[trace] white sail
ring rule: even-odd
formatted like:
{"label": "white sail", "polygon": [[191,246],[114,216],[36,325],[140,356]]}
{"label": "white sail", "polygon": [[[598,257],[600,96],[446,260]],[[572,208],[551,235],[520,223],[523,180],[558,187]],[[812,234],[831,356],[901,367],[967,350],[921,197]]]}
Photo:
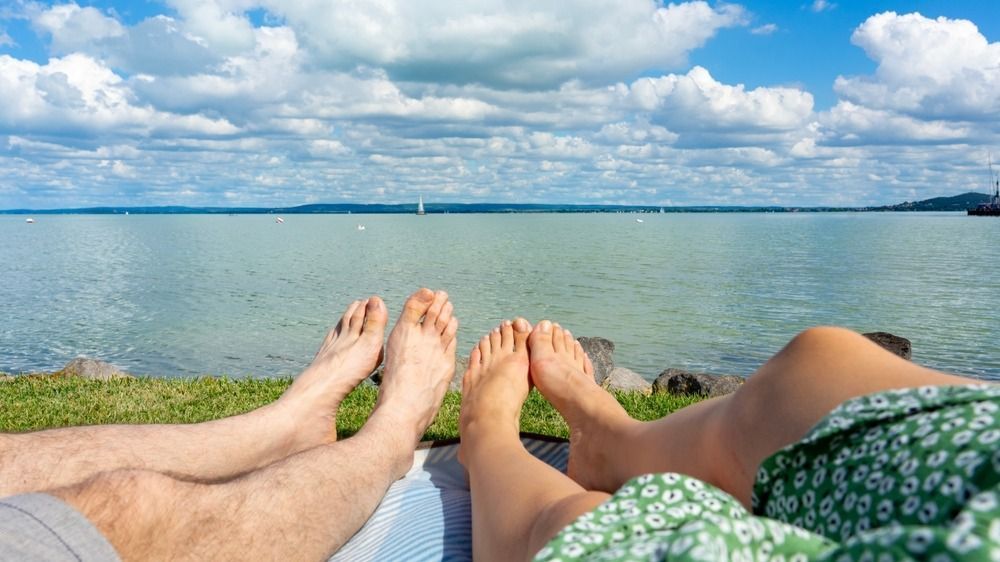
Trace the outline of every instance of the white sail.
{"label": "white sail", "polygon": [[417,213],[415,214],[420,215],[425,215],[425,211],[422,196],[420,196],[418,204]]}

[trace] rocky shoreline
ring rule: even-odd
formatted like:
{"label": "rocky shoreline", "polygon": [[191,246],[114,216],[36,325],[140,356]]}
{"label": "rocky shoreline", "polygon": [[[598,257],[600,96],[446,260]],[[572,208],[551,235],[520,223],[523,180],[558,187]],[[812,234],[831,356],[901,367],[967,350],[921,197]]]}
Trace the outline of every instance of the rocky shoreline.
{"label": "rocky shoreline", "polygon": [[[664,393],[675,395],[695,395],[703,397],[716,397],[734,392],[746,381],[746,376],[727,374],[714,374],[697,372],[674,368],[665,368],[651,383],[639,374],[627,368],[616,366],[613,357],[615,345],[608,339],[580,337],[579,341],[591,358],[595,368],[595,381],[610,391],[633,391],[645,394]],[[870,332],[861,334],[891,352],[907,360],[912,358],[912,344],[908,339],[886,332]]]}
{"label": "rocky shoreline", "polygon": [[[722,396],[736,391],[745,381],[747,377],[731,374],[714,374],[697,372],[676,368],[666,368],[651,382],[639,374],[625,367],[616,365],[614,359],[615,343],[600,337],[579,337],[579,341],[593,362],[595,382],[609,391],[637,392],[646,395],[657,393],[706,397]],[[61,370],[47,375],[99,380],[109,380],[135,377],[107,362],[96,359],[81,357],[69,361]],[[870,332],[863,335],[889,351],[907,360],[912,358],[912,346],[910,340],[887,332]],[[459,357],[456,366],[456,374],[450,385],[450,390],[461,391],[461,380],[468,362],[467,357]],[[370,382],[377,385],[381,379],[381,368],[369,377]],[[13,376],[0,374],[0,381],[13,380]]]}

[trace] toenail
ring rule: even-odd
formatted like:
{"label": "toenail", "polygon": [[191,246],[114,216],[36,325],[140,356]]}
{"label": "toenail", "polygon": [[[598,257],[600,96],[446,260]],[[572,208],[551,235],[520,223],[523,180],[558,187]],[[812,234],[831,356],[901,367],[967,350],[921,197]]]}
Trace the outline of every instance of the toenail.
{"label": "toenail", "polygon": [[502,325],[506,327],[512,325],[512,322],[509,320],[503,320]]}
{"label": "toenail", "polygon": [[548,320],[544,320],[539,324],[539,328],[542,333],[547,333],[551,332],[552,327],[552,323]]}

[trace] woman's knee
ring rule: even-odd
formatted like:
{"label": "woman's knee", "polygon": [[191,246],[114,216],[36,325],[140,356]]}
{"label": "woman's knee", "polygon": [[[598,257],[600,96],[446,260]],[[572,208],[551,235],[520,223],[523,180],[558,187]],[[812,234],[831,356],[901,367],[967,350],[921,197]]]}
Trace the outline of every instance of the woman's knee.
{"label": "woman's knee", "polygon": [[833,373],[831,367],[847,364],[855,357],[860,357],[862,353],[872,351],[871,346],[875,345],[856,332],[840,327],[821,326],[806,329],[793,337],[785,347],[776,354],[750,377],[748,390],[766,389],[768,393],[787,384],[798,386],[804,383],[813,383]]}
{"label": "woman's knee", "polygon": [[796,335],[785,347],[780,353],[802,353],[812,355],[818,352],[827,352],[832,349],[849,349],[866,341],[860,334],[845,328],[829,326],[810,327]]}

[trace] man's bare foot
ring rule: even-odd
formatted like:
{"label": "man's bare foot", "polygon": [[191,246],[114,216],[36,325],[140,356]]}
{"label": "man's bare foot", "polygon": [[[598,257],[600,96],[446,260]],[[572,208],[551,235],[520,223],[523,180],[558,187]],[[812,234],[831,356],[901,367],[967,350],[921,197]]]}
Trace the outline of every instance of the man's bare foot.
{"label": "man's bare foot", "polygon": [[585,489],[612,492],[619,486],[618,478],[605,472],[607,454],[613,454],[613,439],[631,424],[637,424],[611,395],[594,382],[592,365],[581,345],[575,340],[570,332],[546,320],[537,324],[528,339],[531,380],[542,394],[561,414],[570,428],[570,449],[567,474]]}
{"label": "man's bare foot", "polygon": [[529,363],[526,341],[531,329],[530,324],[521,317],[512,322],[506,321],[483,337],[470,354],[468,369],[463,377],[463,389],[460,420],[460,432],[462,443],[459,452],[460,463],[466,464],[472,449],[488,445],[492,438],[518,443],[520,426],[520,413],[530,388],[528,373]]}
{"label": "man's bare foot", "polygon": [[336,440],[336,412],[342,400],[382,362],[384,332],[387,321],[387,310],[383,301],[376,295],[368,299],[352,302],[336,326],[329,331],[313,361],[295,380],[275,405],[293,419],[294,442],[289,454]]}
{"label": "man's bare foot", "polygon": [[422,288],[408,298],[399,319],[389,336],[386,348],[386,360],[378,399],[370,420],[377,418],[393,420],[395,433],[415,445],[435,416],[454,373],[456,340],[458,321],[453,315],[453,307],[446,292]]}

